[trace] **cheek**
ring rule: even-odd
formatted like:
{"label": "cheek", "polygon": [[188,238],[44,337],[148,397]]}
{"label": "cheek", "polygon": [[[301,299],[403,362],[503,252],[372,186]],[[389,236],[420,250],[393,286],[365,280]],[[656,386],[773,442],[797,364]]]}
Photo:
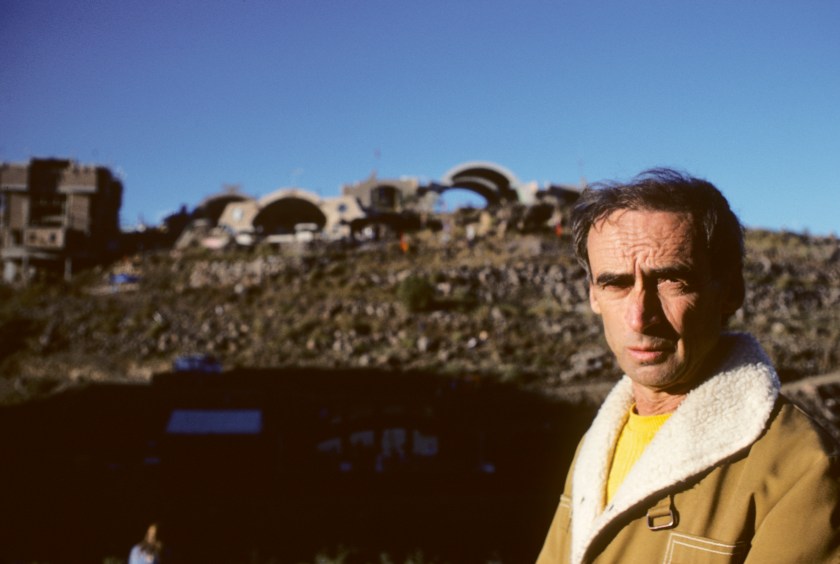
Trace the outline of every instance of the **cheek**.
{"label": "cheek", "polygon": [[663,309],[664,314],[670,325],[676,330],[680,332],[685,326],[690,324],[695,310],[690,304],[675,303],[671,302],[664,306]]}
{"label": "cheek", "polygon": [[715,308],[714,300],[703,299],[697,297],[673,303],[666,313],[668,319],[675,331],[681,335],[690,336],[718,333],[720,329],[720,310]]}
{"label": "cheek", "polygon": [[626,332],[623,316],[620,311],[615,308],[602,308],[600,312],[601,319],[604,335],[609,345],[614,345],[617,339]]}

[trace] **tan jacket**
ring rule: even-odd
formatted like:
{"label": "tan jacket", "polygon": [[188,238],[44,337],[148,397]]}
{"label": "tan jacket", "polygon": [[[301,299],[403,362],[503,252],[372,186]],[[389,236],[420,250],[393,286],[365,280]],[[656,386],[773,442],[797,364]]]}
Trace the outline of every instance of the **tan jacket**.
{"label": "tan jacket", "polygon": [[720,346],[723,360],[713,376],[692,390],[653,439],[606,508],[603,501],[610,454],[625,414],[633,400],[630,380],[625,376],[608,396],[580,445],[538,563],[751,563],[840,563],[840,479],[837,447],[801,411],[779,395],[779,383],[775,372],[759,345],[748,335],[725,335]]}

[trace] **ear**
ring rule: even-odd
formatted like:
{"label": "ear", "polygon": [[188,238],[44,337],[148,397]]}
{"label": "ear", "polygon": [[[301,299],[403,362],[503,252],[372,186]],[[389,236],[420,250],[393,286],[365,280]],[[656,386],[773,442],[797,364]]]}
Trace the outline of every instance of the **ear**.
{"label": "ear", "polygon": [[592,285],[590,282],[588,289],[589,298],[590,306],[593,312],[600,316],[601,313],[601,309],[596,296],[594,294]]}
{"label": "ear", "polygon": [[724,292],[722,303],[722,310],[723,320],[727,319],[737,311],[743,304],[745,297],[745,284],[743,276],[734,275],[727,280],[723,290]]}

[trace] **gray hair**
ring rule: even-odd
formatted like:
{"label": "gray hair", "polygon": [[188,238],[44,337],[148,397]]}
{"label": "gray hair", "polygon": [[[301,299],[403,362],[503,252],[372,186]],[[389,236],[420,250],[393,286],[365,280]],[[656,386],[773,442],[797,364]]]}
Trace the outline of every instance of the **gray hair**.
{"label": "gray hair", "polygon": [[704,242],[714,278],[726,281],[743,294],[744,283],[743,276],[744,236],[742,225],[722,193],[710,182],[667,168],[655,168],[644,171],[627,183],[605,182],[592,185],[584,190],[572,213],[571,226],[576,257],[590,280],[592,276],[588,257],[588,235],[593,225],[619,210],[654,211],[689,213],[693,217],[699,239]]}

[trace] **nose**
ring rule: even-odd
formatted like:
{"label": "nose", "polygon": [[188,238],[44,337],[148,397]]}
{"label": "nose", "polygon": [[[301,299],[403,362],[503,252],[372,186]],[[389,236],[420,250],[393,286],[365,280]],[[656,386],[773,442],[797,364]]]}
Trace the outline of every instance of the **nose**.
{"label": "nose", "polygon": [[646,288],[641,284],[637,284],[628,295],[628,301],[626,311],[626,321],[629,327],[637,333],[641,333],[660,322],[662,318],[662,308],[658,293],[655,289]]}

